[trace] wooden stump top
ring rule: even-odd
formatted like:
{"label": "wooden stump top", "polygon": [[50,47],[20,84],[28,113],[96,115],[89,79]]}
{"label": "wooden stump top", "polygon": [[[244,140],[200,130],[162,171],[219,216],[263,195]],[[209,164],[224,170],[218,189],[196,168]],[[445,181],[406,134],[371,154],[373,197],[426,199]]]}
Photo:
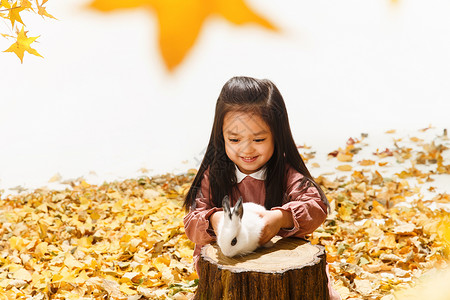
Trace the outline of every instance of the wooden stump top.
{"label": "wooden stump top", "polygon": [[243,256],[238,256],[231,258],[224,256],[220,250],[219,246],[216,244],[205,245],[202,249],[201,254],[202,259],[220,267],[222,269],[233,271],[231,272],[248,271],[264,273],[282,273],[288,270],[300,268],[307,266],[312,266],[318,263],[320,259],[325,253],[323,247],[315,246],[304,240],[295,238],[286,238],[274,237],[271,241],[275,244],[269,248],[259,248],[253,253]]}

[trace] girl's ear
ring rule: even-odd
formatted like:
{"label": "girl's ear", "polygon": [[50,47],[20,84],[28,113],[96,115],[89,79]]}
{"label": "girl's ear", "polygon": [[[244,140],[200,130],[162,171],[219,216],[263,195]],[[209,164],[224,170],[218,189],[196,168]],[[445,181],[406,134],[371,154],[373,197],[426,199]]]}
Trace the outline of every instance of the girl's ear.
{"label": "girl's ear", "polygon": [[228,195],[227,195],[223,198],[222,203],[222,205],[224,212],[225,215],[229,215],[228,216],[231,220],[232,213],[231,215],[230,205],[230,201]]}
{"label": "girl's ear", "polygon": [[233,209],[233,214],[237,215],[240,218],[238,219],[242,219],[243,215],[243,198],[241,197],[240,196],[236,204]]}

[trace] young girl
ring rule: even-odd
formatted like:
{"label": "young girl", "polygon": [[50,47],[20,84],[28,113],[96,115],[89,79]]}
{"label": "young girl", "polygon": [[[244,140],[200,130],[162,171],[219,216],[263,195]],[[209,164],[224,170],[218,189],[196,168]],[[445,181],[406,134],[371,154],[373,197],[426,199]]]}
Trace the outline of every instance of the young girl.
{"label": "young girl", "polygon": [[[293,139],[283,98],[275,85],[270,80],[262,80],[246,77],[233,77],[225,84],[217,100],[214,121],[209,143],[205,155],[184,203],[184,207],[188,212],[184,219],[185,230],[188,238],[195,242],[194,261],[196,269],[202,246],[216,240],[217,227],[220,219],[223,214],[222,201],[225,195],[229,195],[232,207],[242,195],[244,202],[253,202],[264,206],[268,210],[262,214],[265,224],[260,239],[261,246],[277,235],[284,237],[302,237],[313,232],[325,220],[327,213],[328,201],[324,193],[314,181],[299,153]],[[330,300],[339,298],[329,282]]]}

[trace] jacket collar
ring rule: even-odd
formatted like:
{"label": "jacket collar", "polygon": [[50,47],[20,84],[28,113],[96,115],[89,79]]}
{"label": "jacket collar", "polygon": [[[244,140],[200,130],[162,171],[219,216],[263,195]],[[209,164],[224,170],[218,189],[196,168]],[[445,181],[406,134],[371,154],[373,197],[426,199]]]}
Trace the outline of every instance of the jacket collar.
{"label": "jacket collar", "polygon": [[237,166],[238,165],[235,165],[236,169],[236,175],[237,183],[240,183],[245,177],[249,176],[255,178],[253,179],[261,180],[265,180],[266,178],[266,166],[265,166],[259,170],[251,174],[246,174],[241,172]]}

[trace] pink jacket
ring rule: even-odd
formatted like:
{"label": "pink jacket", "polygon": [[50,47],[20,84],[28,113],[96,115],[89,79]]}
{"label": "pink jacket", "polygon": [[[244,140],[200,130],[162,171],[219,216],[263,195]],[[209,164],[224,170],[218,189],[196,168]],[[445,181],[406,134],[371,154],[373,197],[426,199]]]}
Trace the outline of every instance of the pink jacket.
{"label": "pink jacket", "polygon": [[[275,207],[271,210],[277,209],[291,212],[294,220],[294,227],[289,230],[282,229],[278,232],[278,236],[285,237],[293,236],[298,237],[303,237],[307,234],[311,233],[322,224],[326,217],[326,206],[323,202],[317,189],[313,186],[303,190],[304,187],[299,186],[301,181],[304,176],[291,167],[287,165],[287,179],[285,203],[280,207]],[[216,236],[209,222],[209,218],[214,212],[222,210],[222,208],[215,207],[210,198],[209,185],[209,169],[204,174],[201,184],[201,192],[198,196],[195,203],[195,208],[191,208],[190,212],[185,216],[184,221],[186,236],[196,244],[194,252],[194,263],[196,268],[202,246],[216,240]],[[265,200],[265,189],[264,180],[259,180],[247,175],[241,182],[237,184],[238,192],[231,200],[231,205],[235,204],[239,196],[243,197],[244,202],[252,202],[263,205]]]}
{"label": "pink jacket", "polygon": [[[281,229],[278,233],[279,236],[284,237],[294,236],[301,237],[311,233],[321,225],[326,218],[327,207],[323,202],[316,187],[312,186],[306,189],[299,184],[304,176],[288,165],[287,168],[287,183],[286,196],[282,206],[272,208],[291,212],[294,220],[294,226],[291,230]],[[215,233],[210,225],[209,218],[214,212],[222,210],[222,208],[215,207],[210,198],[209,185],[209,170],[206,170],[201,183],[201,190],[196,199],[195,204],[184,218],[185,231],[188,238],[196,243],[194,251],[194,263],[196,270],[202,246],[216,240]],[[243,197],[244,202],[252,202],[263,205],[265,200],[265,189],[264,180],[256,179],[250,176],[246,176],[242,181],[237,184],[238,191],[237,195],[232,195],[231,204],[233,207],[240,195]],[[328,287],[329,288],[330,300],[341,300],[339,294],[333,289],[327,265]]]}

